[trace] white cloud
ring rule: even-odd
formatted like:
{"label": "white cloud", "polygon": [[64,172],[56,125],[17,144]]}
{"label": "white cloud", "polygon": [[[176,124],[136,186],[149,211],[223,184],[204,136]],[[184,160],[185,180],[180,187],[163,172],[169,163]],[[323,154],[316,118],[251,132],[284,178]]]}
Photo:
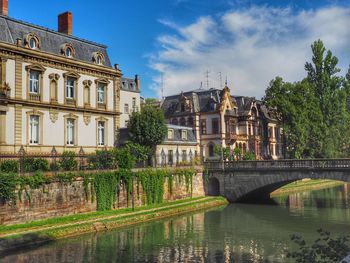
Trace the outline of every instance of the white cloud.
{"label": "white cloud", "polygon": [[[219,72],[221,72],[223,79],[227,76],[232,93],[253,96],[261,98],[270,80],[277,76],[281,76],[287,81],[296,81],[305,76],[304,63],[311,60],[311,51],[310,46],[313,41],[320,38],[324,41],[326,48],[331,50],[340,60],[340,66],[344,73],[350,62],[350,31],[348,27],[350,23],[350,8],[330,7],[313,10],[305,10],[296,12],[290,8],[281,8],[259,7],[255,6],[248,9],[231,11],[227,12],[219,17],[209,16],[199,17],[195,23],[185,26],[180,26],[171,21],[159,21],[172,30],[174,34],[166,34],[158,37],[157,42],[161,48],[150,57],[150,66],[155,70],[164,74],[164,94],[168,95],[199,88],[201,82],[206,83],[205,72],[210,71],[210,87],[220,87]],[[160,78],[155,76],[151,89],[155,90],[160,96]]]}

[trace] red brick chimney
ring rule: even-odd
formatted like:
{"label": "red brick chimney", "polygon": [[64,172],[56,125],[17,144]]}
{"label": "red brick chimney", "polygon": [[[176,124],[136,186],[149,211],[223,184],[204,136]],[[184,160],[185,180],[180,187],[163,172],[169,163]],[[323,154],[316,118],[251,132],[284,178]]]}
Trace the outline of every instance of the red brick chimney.
{"label": "red brick chimney", "polygon": [[72,13],[68,11],[68,12],[63,13],[58,16],[58,32],[64,33],[70,35],[72,35]]}
{"label": "red brick chimney", "polygon": [[8,0],[0,0],[0,5],[1,7],[0,14],[4,16],[8,16]]}

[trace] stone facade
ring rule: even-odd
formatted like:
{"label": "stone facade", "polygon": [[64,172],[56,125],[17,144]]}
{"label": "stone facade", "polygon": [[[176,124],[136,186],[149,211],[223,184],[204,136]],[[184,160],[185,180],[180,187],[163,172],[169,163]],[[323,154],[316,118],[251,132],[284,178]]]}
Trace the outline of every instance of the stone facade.
{"label": "stone facade", "polygon": [[201,156],[207,159],[215,159],[214,147],[217,146],[228,148],[232,151],[236,148],[240,148],[243,155],[248,151],[254,153],[257,159],[277,159],[283,156],[281,121],[275,111],[269,108],[260,101],[252,97],[234,96],[226,85],[223,90],[217,89],[211,89],[207,90],[201,89],[166,97],[162,103],[161,107],[165,114],[167,121],[172,124],[191,127],[195,130],[200,149]]}
{"label": "stone facade", "polygon": [[[7,203],[0,204],[0,224],[15,224],[54,217],[96,211],[96,201],[91,202],[91,195],[86,198],[85,192],[82,179],[78,179],[70,184],[66,184],[57,182],[48,184],[41,188],[32,190],[28,189],[30,200],[23,190],[21,194],[21,200],[17,200],[17,205],[11,205]],[[190,197],[190,193],[187,192],[184,180],[179,181],[177,175],[174,178],[173,195],[169,194],[167,180],[165,180],[164,190],[164,200],[175,200]],[[192,197],[205,196],[202,173],[198,173],[193,178],[193,190]],[[126,190],[122,188],[119,198],[114,206],[120,208],[127,207],[127,195]],[[134,185],[135,196],[134,197],[134,206],[142,206],[144,198],[141,185],[140,187],[139,198],[137,195],[137,181]],[[129,207],[132,202],[130,201]]]}
{"label": "stone facade", "polygon": [[117,64],[112,68],[108,55],[106,46],[72,36],[72,14],[68,12],[60,15],[58,32],[7,17],[7,12],[1,12],[0,18],[0,83],[0,154],[17,154],[22,146],[27,153],[49,153],[54,146],[58,153],[66,150],[79,152],[81,148],[87,153],[100,148],[112,148],[115,144],[116,133],[119,128],[119,107],[121,78],[122,74]]}

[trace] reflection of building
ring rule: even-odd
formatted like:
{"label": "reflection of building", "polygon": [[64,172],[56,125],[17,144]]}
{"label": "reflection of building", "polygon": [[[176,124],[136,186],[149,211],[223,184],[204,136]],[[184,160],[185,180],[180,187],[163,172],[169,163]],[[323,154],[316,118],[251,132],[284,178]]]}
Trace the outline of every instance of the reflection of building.
{"label": "reflection of building", "polygon": [[121,79],[120,100],[120,113],[121,111],[120,120],[120,127],[123,128],[127,127],[127,126],[131,113],[135,111],[139,111],[140,107],[140,80],[138,76],[136,74],[135,79],[123,78]]}
{"label": "reflection of building", "polygon": [[166,97],[161,107],[164,112],[168,122],[174,125],[180,125],[194,128],[196,135],[200,144],[202,155],[207,158],[214,157],[214,146],[229,147],[232,151],[236,148],[240,148],[243,155],[249,151],[254,153],[257,159],[270,158],[276,159],[282,156],[281,131],[278,119],[275,113],[269,109],[260,101],[258,101],[254,98],[238,96],[231,96],[230,89],[226,86],[223,90],[215,89],[205,90],[201,89]]}
{"label": "reflection of building", "polygon": [[58,152],[65,150],[79,151],[81,146],[87,152],[103,147],[114,147],[115,132],[119,125],[119,89],[121,73],[117,65],[112,68],[105,46],[72,36],[72,14],[67,12],[58,16],[58,32],[7,17],[7,0],[2,0],[0,8],[0,133],[0,153],[11,153],[18,152],[22,145],[27,152],[50,152],[54,145]]}
{"label": "reflection of building", "polygon": [[167,136],[161,145],[157,145],[156,151],[157,157],[157,165],[162,166],[172,165],[187,164],[193,163],[198,156],[198,143],[195,134],[194,130],[190,127],[167,124],[168,130]]}

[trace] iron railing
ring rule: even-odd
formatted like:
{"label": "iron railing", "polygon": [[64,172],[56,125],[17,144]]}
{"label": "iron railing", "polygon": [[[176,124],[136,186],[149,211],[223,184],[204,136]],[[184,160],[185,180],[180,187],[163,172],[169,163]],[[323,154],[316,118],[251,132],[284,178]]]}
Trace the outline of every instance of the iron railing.
{"label": "iron railing", "polygon": [[350,159],[301,159],[299,160],[280,160],[258,161],[206,161],[204,164],[207,170],[270,170],[303,169],[350,169]]}

